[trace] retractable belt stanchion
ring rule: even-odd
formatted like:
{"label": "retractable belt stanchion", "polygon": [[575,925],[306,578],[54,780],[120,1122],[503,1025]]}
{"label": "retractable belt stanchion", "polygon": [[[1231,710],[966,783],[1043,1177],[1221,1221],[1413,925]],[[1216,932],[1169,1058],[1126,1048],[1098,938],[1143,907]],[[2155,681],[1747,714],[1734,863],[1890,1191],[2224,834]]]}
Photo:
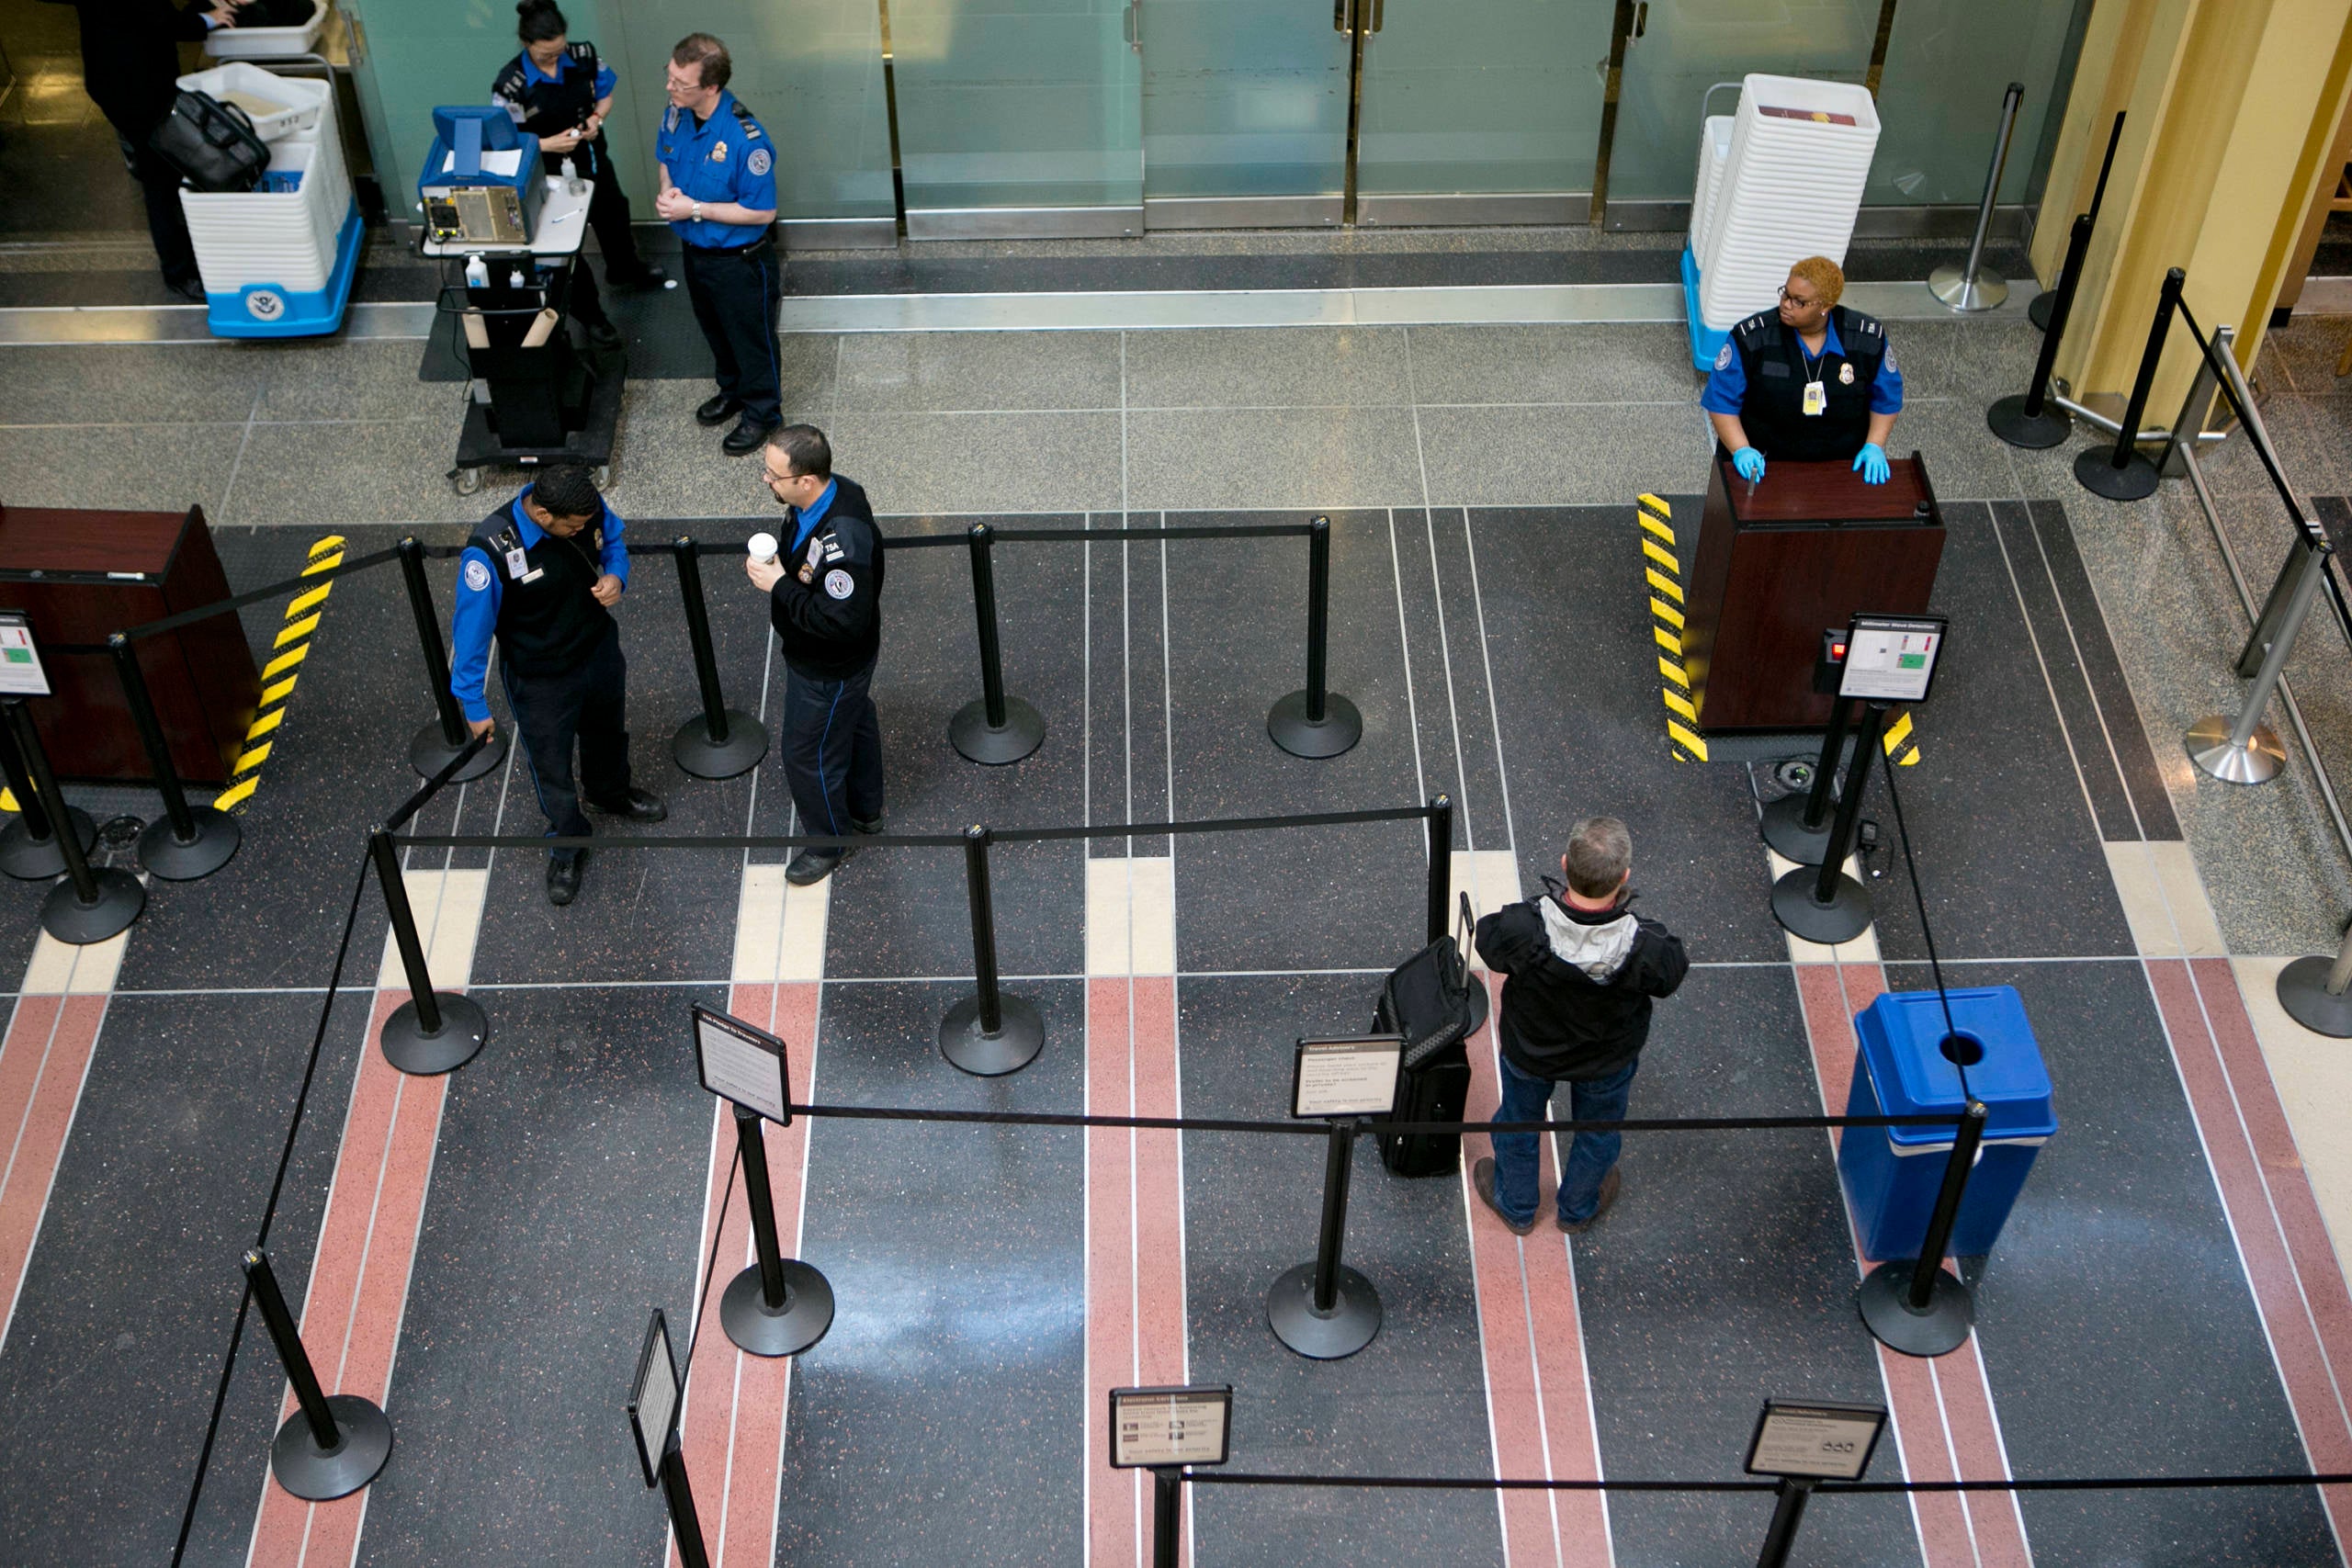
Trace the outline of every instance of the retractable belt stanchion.
{"label": "retractable belt stanchion", "polygon": [[1809,787],[1804,795],[1790,795],[1768,804],[1761,812],[1761,835],[1770,848],[1800,866],[1821,864],[1831,835],[1830,813],[1836,794],[1835,782],[1850,724],[1850,701],[1841,696],[1834,698],[1829,721]]}
{"label": "retractable belt stanchion", "polygon": [[1449,795],[1441,792],[1429,802],[1428,837],[1429,859],[1426,898],[1427,941],[1433,942],[1447,935],[1452,913],[1451,871],[1453,806]]}
{"label": "retractable belt stanchion", "polygon": [[678,1436],[673,1432],[667,1439],[660,1463],[660,1478],[683,1568],[709,1568],[709,1560]]}
{"label": "retractable belt stanchion", "polygon": [[208,876],[229,862],[241,845],[242,832],[234,818],[212,807],[190,807],[176,771],[133,644],[123,633],[111,634],[107,645],[164,805],[165,817],[146,826],[138,841],[139,863],[152,874],[167,880],[190,881]]}
{"label": "retractable belt stanchion", "polygon": [[2093,217],[2084,213],[2074,220],[2056,291],[2037,297],[2034,306],[2055,300],[2046,314],[2043,338],[2027,393],[2000,398],[1988,408],[1986,419],[1990,432],[2008,445],[2026,449],[2042,449],[2061,445],[2072,431],[2072,416],[2048,400],[2055,359],[2078,288],[2093,230]]}
{"label": "retractable belt stanchion", "polygon": [[976,996],[956,1001],[946,1012],[940,1026],[940,1048],[949,1063],[976,1077],[1003,1076],[1027,1066],[1040,1053],[1044,1041],[1042,1020],[1034,1005],[1022,998],[1001,995],[988,858],[989,829],[977,825],[967,828],[964,836],[976,973]]}
{"label": "retractable belt stanchion", "polygon": [[1025,700],[1006,694],[1002,674],[998,611],[992,565],[993,528],[983,523],[971,525],[967,534],[983,694],[981,698],[960,708],[950,720],[949,738],[957,752],[971,761],[992,765],[1010,764],[1033,753],[1042,742],[1046,728],[1040,713]]}
{"label": "retractable belt stanchion", "polygon": [[2294,960],[2282,969],[2276,983],[2276,994],[2283,1009],[2300,1024],[2318,1033],[2339,1039],[2352,1038],[2352,923],[2347,923],[2344,940],[2334,960],[2310,955]]}
{"label": "retractable belt stanchion", "polygon": [[[1881,1263],[1860,1282],[1856,1295],[1860,1314],[1877,1340],[1900,1353],[1918,1357],[1940,1356],[1965,1343],[1973,1325],[1973,1300],[1967,1285],[1942,1269],[1968,1179],[1983,1138],[1987,1113],[1984,1104],[1972,1097],[1965,1105],[1918,1258]],[[1955,1036],[1944,1042],[1948,1055],[1965,1043]]]}
{"label": "retractable belt stanchion", "polygon": [[2234,784],[2261,784],[2278,775],[2286,763],[2283,745],[2275,731],[2263,722],[2301,626],[2323,583],[2333,547],[2315,524],[2307,524],[2303,536],[2299,536],[2245,649],[2248,656],[2259,652],[2259,663],[2237,716],[2211,715],[2198,721],[2186,734],[2185,744],[2192,761],[2210,776]]}
{"label": "retractable belt stanchion", "polygon": [[2134,449],[2144,409],[2160,364],[2173,312],[2179,301],[2186,274],[2177,266],[2166,273],[2142,362],[2112,450],[2090,447],[2076,455],[2075,475],[2085,488],[2111,501],[2135,501],[2154,493],[2160,479],[2155,465]]}
{"label": "retractable belt stanchion", "polygon": [[827,1334],[835,1314],[834,1297],[825,1275],[805,1262],[781,1257],[760,1114],[739,1105],[732,1108],[754,1241],[755,1259],[727,1284],[721,1299],[720,1321],[729,1339],[748,1353],[772,1358],[796,1355],[812,1347]]}
{"label": "retractable belt stanchion", "polygon": [[1278,699],[1269,714],[1269,735],[1279,748],[1295,756],[1319,761],[1342,754],[1358,743],[1363,728],[1361,715],[1350,699],[1327,690],[1330,554],[1329,516],[1317,516],[1310,524],[1307,659],[1306,687]]}
{"label": "retractable belt stanchion", "polygon": [[1180,1540],[1182,1470],[1171,1467],[1154,1468],[1153,1568],[1181,1568]]}
{"label": "retractable belt stanchion", "polygon": [[[35,789],[10,728],[0,724],[0,769],[17,805],[17,818],[0,830],[0,874],[25,880],[49,880],[65,871],[65,857],[57,843],[51,813]],[[88,814],[70,806],[62,807],[62,816],[85,854],[96,843],[96,827]]]}
{"label": "retractable belt stanchion", "polygon": [[386,1060],[399,1071],[417,1076],[432,1076],[450,1071],[474,1058],[487,1039],[487,1018],[480,1004],[465,995],[435,990],[405,890],[403,875],[390,832],[380,826],[370,830],[369,847],[412,997],[387,1018],[379,1038]]}
{"label": "retractable belt stanchion", "polygon": [[[2078,223],[2085,219],[2095,227],[2111,171],[2125,118],[2125,111],[2120,110],[2115,115],[2099,174],[2088,209],[2078,216]],[[2060,320],[2059,331],[2063,333],[2064,321],[2056,315],[2059,295],[2042,293],[2028,305],[2028,319],[2036,328],[2049,332],[2053,320]]]}
{"label": "retractable belt stanchion", "polygon": [[[424,567],[424,546],[412,536],[400,541],[398,547],[402,574],[419,637],[425,671],[435,710],[435,718],[414,735],[408,750],[412,765],[420,775],[430,779],[439,773],[469,741],[469,728],[451,690],[448,659]],[[507,744],[505,726],[493,730],[491,741],[449,781],[465,782],[490,773],[503,760]]]}
{"label": "retractable belt stanchion", "polygon": [[2024,88],[2022,83],[2011,82],[2005,91],[1996,142],[1969,251],[1963,265],[1945,265],[1935,269],[1927,282],[1932,293],[1955,312],[1980,313],[1998,307],[2007,297],[2007,283],[1998,275],[1981,271],[1983,255]]}
{"label": "retractable belt stanchion", "polygon": [[385,1412],[373,1402],[356,1394],[324,1394],[264,1251],[254,1247],[243,1254],[243,1269],[297,1399],[299,1410],[279,1427],[271,1448],[270,1468],[277,1482],[289,1494],[309,1501],[326,1501],[350,1495],[369,1483],[387,1463],[394,1434]]}
{"label": "retractable belt stanchion", "polygon": [[1369,1279],[1340,1262],[1358,1119],[1348,1117],[1332,1120],[1329,1134],[1325,1189],[1316,1260],[1286,1270],[1274,1282],[1267,1300],[1268,1319],[1273,1334],[1287,1348],[1307,1359],[1337,1359],[1362,1350],[1377,1335],[1383,1320],[1379,1295]]}
{"label": "retractable belt stanchion", "polygon": [[1774,1511],[1758,1561],[1758,1568],[1785,1568],[1807,1503],[1817,1482],[1812,1477],[1782,1476],[1779,1481]]}
{"label": "retractable belt stanchion", "polygon": [[1870,701],[1831,829],[1817,871],[1804,865],[1782,875],[1772,888],[1771,908],[1778,921],[1793,935],[1816,943],[1832,944],[1851,941],[1871,926],[1872,915],[1869,891],[1843,871],[1843,863],[1851,852],[1873,754],[1879,750],[1889,704]]}
{"label": "retractable belt stanchion", "polygon": [[681,770],[695,777],[712,781],[735,777],[757,766],[768,751],[769,737],[758,719],[726,706],[718,677],[695,540],[683,536],[674,541],[674,556],[702,707],[700,714],[685,721],[673,736],[672,753]]}
{"label": "retractable belt stanchion", "polygon": [[[44,897],[40,917],[43,929],[55,940],[78,946],[104,941],[129,928],[143,910],[146,888],[132,873],[115,867],[92,868],[75,832],[51,833],[51,842],[57,846],[67,877]],[[37,799],[46,810],[52,824],[71,818],[24,699],[12,697],[5,701],[7,723],[24,761]]]}

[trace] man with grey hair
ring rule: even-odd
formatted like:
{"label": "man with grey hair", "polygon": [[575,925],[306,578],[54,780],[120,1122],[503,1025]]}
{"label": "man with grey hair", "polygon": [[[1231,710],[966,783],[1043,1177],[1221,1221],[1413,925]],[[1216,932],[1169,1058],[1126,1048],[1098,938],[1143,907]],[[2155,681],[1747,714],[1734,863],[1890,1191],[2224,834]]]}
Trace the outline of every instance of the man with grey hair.
{"label": "man with grey hair", "polygon": [[[1565,884],[1546,897],[1501,908],[1476,923],[1475,946],[1488,968],[1505,976],[1498,1027],[1501,1084],[1499,1123],[1545,1120],[1555,1083],[1568,1083],[1574,1121],[1623,1121],[1650,1021],[1653,999],[1673,994],[1689,966],[1681,942],[1659,923],[1631,913],[1631,836],[1621,819],[1595,816],[1575,823],[1561,864]],[[1555,1224],[1564,1234],[1580,1234],[1599,1220],[1619,1195],[1621,1134],[1577,1133],[1562,1169]],[[1490,1134],[1494,1155],[1473,1167],[1473,1185],[1482,1201],[1517,1235],[1532,1231],[1539,1199],[1537,1134]]]}

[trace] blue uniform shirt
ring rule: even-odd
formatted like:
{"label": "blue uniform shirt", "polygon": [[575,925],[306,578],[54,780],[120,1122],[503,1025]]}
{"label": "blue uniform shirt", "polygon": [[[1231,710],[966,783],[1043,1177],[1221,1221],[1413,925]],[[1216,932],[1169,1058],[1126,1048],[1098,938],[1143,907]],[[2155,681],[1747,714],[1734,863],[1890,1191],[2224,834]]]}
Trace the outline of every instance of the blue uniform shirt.
{"label": "blue uniform shirt", "polygon": [[817,500],[805,511],[797,508],[791,509],[795,528],[792,553],[796,555],[804,547],[816,528],[829,511],[838,491],[838,482],[830,479]]}
{"label": "blue uniform shirt", "polygon": [[[1746,389],[1745,371],[1736,346],[1727,339],[1723,351],[1719,353],[1699,402],[1709,412],[1736,416],[1740,412]],[[1903,383],[1890,337],[1871,392],[1870,408],[1872,413],[1890,414],[1899,412],[1903,405]],[[1845,351],[1832,319],[1825,323],[1826,336],[1823,354],[1844,357]]]}
{"label": "blue uniform shirt", "polygon": [[[691,113],[671,105],[657,137],[657,158],[673,185],[691,199],[709,204],[733,202],[753,210],[774,211],[777,207],[774,146],[755,118],[742,109],[731,93],[724,90],[708,119],[697,123]],[[684,243],[705,248],[741,248],[756,243],[767,233],[766,226],[688,220],[672,220],[671,226]]]}
{"label": "blue uniform shirt", "polygon": [[[559,84],[574,64],[568,54],[559,57],[556,72],[552,74],[541,71],[526,50],[519,57],[526,83]],[[600,101],[613,93],[616,85],[616,73],[599,58],[591,96]]]}
{"label": "blue uniform shirt", "polygon": [[[491,717],[484,692],[489,650],[495,632],[506,570],[503,562],[492,559],[481,548],[470,545],[461,553],[452,636],[451,689],[470,722]],[[629,572],[628,555],[623,542],[624,523],[607,503],[600,519],[605,540],[599,560],[603,570],[627,586]],[[526,486],[508,509],[525,550],[535,548],[547,536],[526,514],[521,502],[534,487]]]}

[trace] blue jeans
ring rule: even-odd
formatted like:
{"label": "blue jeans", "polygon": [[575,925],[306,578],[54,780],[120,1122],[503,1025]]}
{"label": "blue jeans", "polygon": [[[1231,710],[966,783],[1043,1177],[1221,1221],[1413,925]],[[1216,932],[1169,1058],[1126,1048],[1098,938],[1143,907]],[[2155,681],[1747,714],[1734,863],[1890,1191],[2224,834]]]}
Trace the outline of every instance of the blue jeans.
{"label": "blue jeans", "polygon": [[[1579,1224],[1593,1217],[1602,1180],[1620,1157],[1622,1134],[1584,1132],[1574,1134],[1558,1192],[1558,1216],[1564,1224]],[[1496,1164],[1496,1196],[1499,1209],[1517,1224],[1532,1222],[1539,1198],[1539,1134],[1494,1134],[1490,1135]],[[1625,1118],[1638,1058],[1619,1072],[1595,1080],[1569,1080],[1573,1121],[1614,1121]],[[1498,1053],[1501,1078],[1501,1100],[1495,1120],[1501,1122],[1539,1121],[1546,1118],[1555,1083],[1518,1070],[1507,1055]]]}

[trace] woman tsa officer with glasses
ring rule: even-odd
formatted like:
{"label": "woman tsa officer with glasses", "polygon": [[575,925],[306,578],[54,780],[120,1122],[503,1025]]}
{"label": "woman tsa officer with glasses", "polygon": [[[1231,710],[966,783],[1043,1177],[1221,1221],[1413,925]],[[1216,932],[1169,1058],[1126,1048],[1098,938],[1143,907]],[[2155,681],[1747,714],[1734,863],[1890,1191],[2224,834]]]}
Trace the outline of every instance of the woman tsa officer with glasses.
{"label": "woman tsa officer with glasses", "polygon": [[1816,255],[1795,263],[1781,293],[1777,310],[1762,310],[1736,325],[1718,355],[1700,400],[1739,475],[1752,483],[1763,479],[1768,458],[1798,461],[1848,460],[1869,484],[1884,483],[1890,476],[1885,444],[1903,403],[1903,385],[1894,352],[1880,321],[1838,304],[1846,280],[1838,264]]}

